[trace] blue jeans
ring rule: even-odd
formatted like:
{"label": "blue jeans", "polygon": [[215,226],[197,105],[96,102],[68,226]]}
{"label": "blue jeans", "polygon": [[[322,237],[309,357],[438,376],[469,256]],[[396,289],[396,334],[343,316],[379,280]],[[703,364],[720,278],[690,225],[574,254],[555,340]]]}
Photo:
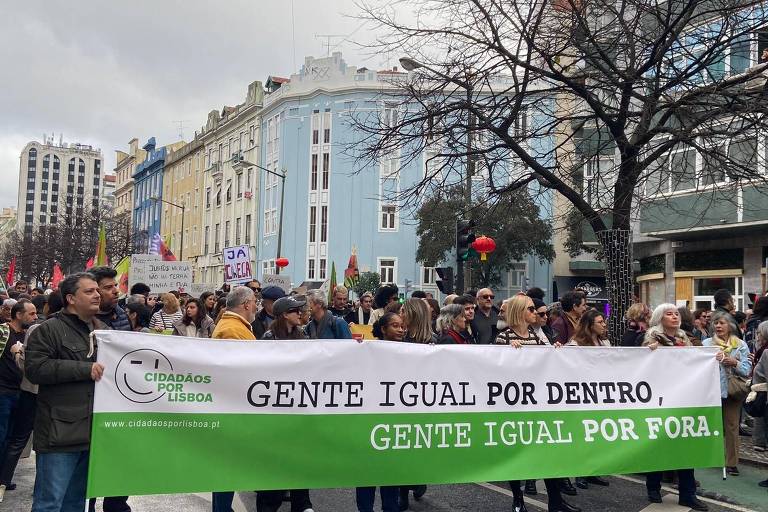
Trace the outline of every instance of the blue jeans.
{"label": "blue jeans", "polygon": [[234,492],[212,492],[212,512],[232,512],[232,507],[234,496]]}
{"label": "blue jeans", "polygon": [[[381,486],[380,491],[383,512],[399,512],[399,487],[394,486]],[[374,512],[375,495],[376,487],[358,487],[356,490],[356,499],[357,507],[359,512]]]}
{"label": "blue jeans", "polygon": [[89,452],[84,450],[79,452],[57,453],[36,453],[36,476],[33,497],[32,512],[84,512],[86,504],[86,490]]}
{"label": "blue jeans", "polygon": [[19,393],[4,393],[0,395],[0,453],[3,453],[6,445],[7,435],[10,429],[11,425],[12,416],[18,402],[19,397]]}

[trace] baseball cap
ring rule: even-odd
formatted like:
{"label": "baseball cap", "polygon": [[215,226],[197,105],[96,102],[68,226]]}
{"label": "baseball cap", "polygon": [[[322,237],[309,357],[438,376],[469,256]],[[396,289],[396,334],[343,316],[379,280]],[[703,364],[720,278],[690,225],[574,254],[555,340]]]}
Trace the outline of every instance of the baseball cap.
{"label": "baseball cap", "polygon": [[286,297],[286,293],[279,287],[274,285],[270,285],[262,289],[261,295],[263,299],[276,301],[276,300],[281,298]]}
{"label": "baseball cap", "polygon": [[273,311],[274,315],[279,315],[284,313],[293,309],[298,309],[304,307],[306,304],[306,300],[302,298],[290,297],[282,297],[275,301],[273,307]]}

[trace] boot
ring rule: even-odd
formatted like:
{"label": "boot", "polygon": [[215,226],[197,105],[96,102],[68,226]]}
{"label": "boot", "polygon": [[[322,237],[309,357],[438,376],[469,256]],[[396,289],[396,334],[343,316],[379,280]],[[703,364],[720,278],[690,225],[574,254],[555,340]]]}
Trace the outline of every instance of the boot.
{"label": "boot", "polygon": [[578,493],[576,489],[571,482],[570,478],[562,478],[560,482],[560,487],[561,493],[571,496],[576,496]]}
{"label": "boot", "polygon": [[704,512],[709,511],[708,506],[699,500],[695,497],[687,499],[679,499],[679,505],[690,508],[697,511]]}
{"label": "boot", "polygon": [[570,505],[566,501],[562,500],[559,506],[557,505],[548,507],[548,512],[581,512],[580,508]]}
{"label": "boot", "polygon": [[536,484],[536,480],[526,480],[525,485],[525,494],[528,495],[534,496],[538,494]]}
{"label": "boot", "polygon": [[576,477],[576,486],[580,489],[588,489],[588,482],[586,478],[584,477]]}
{"label": "boot", "polygon": [[425,485],[418,485],[413,487],[413,494],[414,498],[418,501],[420,501],[422,497],[423,497],[427,490],[427,486]]}
{"label": "boot", "polygon": [[599,486],[609,486],[609,482],[605,479],[597,476],[590,476],[592,477],[587,477],[587,482],[592,483]]}
{"label": "boot", "polygon": [[525,504],[522,498],[519,499],[521,500],[514,500],[513,503],[513,511],[516,512],[528,512]]}

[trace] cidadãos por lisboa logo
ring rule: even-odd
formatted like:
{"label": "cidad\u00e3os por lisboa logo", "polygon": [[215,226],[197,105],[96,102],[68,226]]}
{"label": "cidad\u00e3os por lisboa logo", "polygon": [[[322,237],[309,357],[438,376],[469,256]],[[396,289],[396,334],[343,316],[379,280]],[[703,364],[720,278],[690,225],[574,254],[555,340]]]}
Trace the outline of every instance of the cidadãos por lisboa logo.
{"label": "cidad\u00e3os por lisboa logo", "polygon": [[150,403],[162,399],[169,402],[213,402],[212,393],[201,391],[200,387],[206,387],[212,383],[212,376],[189,373],[183,373],[175,371],[172,363],[165,355],[155,349],[138,349],[125,354],[116,366],[115,375],[115,381],[118,389],[125,398],[135,403]]}

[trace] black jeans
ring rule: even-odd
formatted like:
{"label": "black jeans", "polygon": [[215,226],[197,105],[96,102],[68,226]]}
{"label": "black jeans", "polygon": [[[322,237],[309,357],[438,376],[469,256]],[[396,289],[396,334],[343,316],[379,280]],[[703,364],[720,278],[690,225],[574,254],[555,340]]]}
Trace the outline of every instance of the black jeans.
{"label": "black jeans", "polygon": [[12,421],[7,434],[5,447],[0,468],[0,484],[7,485],[11,483],[19,460],[28,442],[33,429],[36,410],[36,405],[37,395],[21,390]]}
{"label": "black jeans", "polygon": [[[280,508],[286,491],[282,490],[274,490],[272,491],[257,491],[257,512],[275,512]],[[291,512],[302,512],[309,508],[313,508],[309,495],[309,490],[306,489],[290,490]]]}
{"label": "black jeans", "polygon": [[[688,500],[695,497],[696,491],[696,487],[694,473],[694,469],[677,469],[679,493],[680,500]],[[646,474],[646,488],[649,493],[653,491],[660,492],[661,488],[661,483],[663,472],[652,472]]]}
{"label": "black jeans", "polygon": [[[544,479],[545,486],[547,491],[549,507],[554,507],[562,505],[562,498],[559,485],[560,478],[551,478],[549,479]],[[523,491],[521,487],[521,480],[514,480],[509,482],[510,487],[516,502],[523,502]]]}

